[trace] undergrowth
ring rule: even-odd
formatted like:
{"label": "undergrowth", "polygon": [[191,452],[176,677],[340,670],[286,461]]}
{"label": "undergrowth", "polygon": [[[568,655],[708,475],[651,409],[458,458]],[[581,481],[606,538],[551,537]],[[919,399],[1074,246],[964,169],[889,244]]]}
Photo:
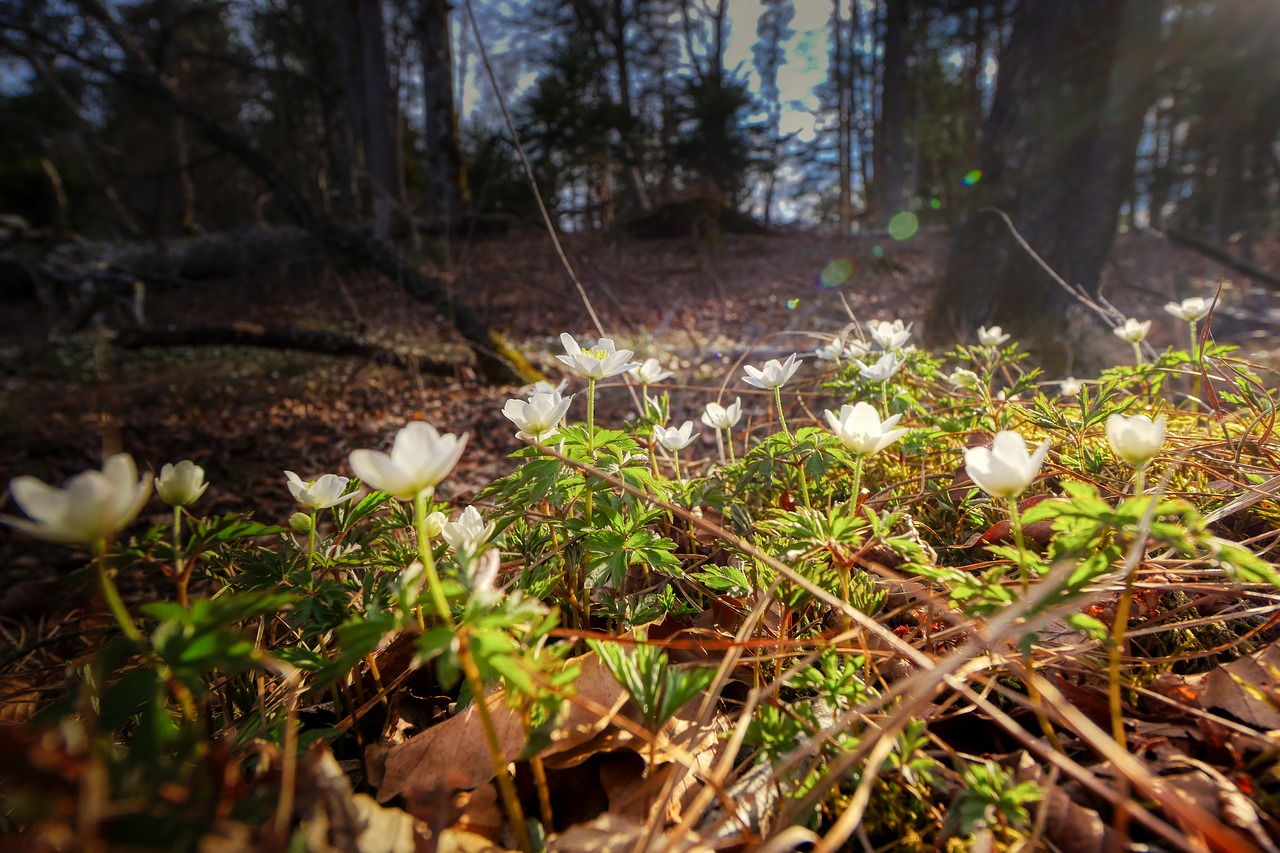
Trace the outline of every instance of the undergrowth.
{"label": "undergrowth", "polygon": [[[1190,849],[1245,849],[1252,827],[1274,826],[1277,746],[1264,727],[1221,704],[1198,703],[1200,676],[1273,643],[1279,577],[1269,558],[1278,527],[1274,392],[1226,347],[1196,342],[1084,382],[1048,383],[997,328],[941,357],[909,347],[907,327],[870,323],[870,339],[831,340],[807,366],[795,359],[749,368],[745,381],[763,393],[712,402],[605,339],[587,350],[565,335],[565,367],[587,383],[577,400],[545,385],[503,410],[526,441],[512,473],[488,485],[466,510],[434,499],[466,445],[417,421],[398,434],[390,451],[354,452],[352,477],[282,478],[302,507],[289,521],[198,514],[204,472],[189,463],[165,467],[156,482],[174,522],[144,531],[129,527],[152,488],[124,456],[57,489],[20,477],[12,487],[29,533],[92,550],[93,563],[67,583],[97,584],[95,622],[104,635],[91,656],[65,660],[60,683],[43,682],[21,653],[6,662],[2,831],[32,849],[405,849],[480,836],[505,847],[577,849],[585,825],[615,840],[595,849],[633,849],[648,835],[694,850],[810,841],[816,849],[1017,849],[1044,843],[1071,850],[1072,824],[1102,844],[1125,838]],[[1247,805],[1254,822],[1231,821],[1164,779],[1175,751]],[[622,424],[596,421],[595,386],[631,371],[636,417]],[[116,579],[165,576],[173,594],[154,600],[121,599]],[[701,427],[669,425],[670,410],[706,405]],[[1275,680],[1242,688],[1275,711]]]}

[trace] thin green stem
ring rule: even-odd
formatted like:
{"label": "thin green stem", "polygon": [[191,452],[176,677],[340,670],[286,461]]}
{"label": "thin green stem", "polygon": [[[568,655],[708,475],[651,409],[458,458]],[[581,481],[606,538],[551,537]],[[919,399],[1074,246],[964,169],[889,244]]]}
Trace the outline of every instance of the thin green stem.
{"label": "thin green stem", "polygon": [[1145,474],[1146,462],[1135,467],[1134,480],[1134,493],[1136,497],[1145,493]]}
{"label": "thin green stem", "polygon": [[1019,512],[1017,495],[1008,498],[1011,524],[1014,533],[1016,549],[1018,553],[1019,566],[1022,591],[1025,597],[1029,590],[1030,578],[1029,562],[1026,558],[1023,530]]}
{"label": "thin green stem", "polygon": [[730,427],[725,429],[726,435],[726,443],[728,447],[729,456],[731,464],[736,464],[736,460],[732,432],[732,428]]}
{"label": "thin green stem", "polygon": [[1201,377],[1201,364],[1203,353],[1199,351],[1199,345],[1196,321],[1192,319],[1189,323],[1190,337],[1190,347],[1189,352],[1193,362],[1194,372],[1191,402],[1193,411],[1198,408],[1198,399],[1200,391]]}
{"label": "thin green stem", "polygon": [[1132,343],[1133,347],[1136,365],[1140,366],[1144,363],[1144,359],[1141,348],[1141,343],[1136,341]]}
{"label": "thin green stem", "polygon": [[310,509],[310,521],[308,537],[307,564],[308,585],[313,584],[312,575],[315,546],[317,511],[314,507]]}
{"label": "thin green stem", "polygon": [[595,394],[596,380],[592,378],[588,378],[588,403],[587,416],[588,438],[588,447],[593,453],[594,449],[594,424],[595,402]]}
{"label": "thin green stem", "polygon": [[173,510],[173,546],[175,581],[177,589],[177,594],[180,605],[189,610],[188,586],[190,575],[189,571],[184,570],[181,548],[181,507],[175,506]]}
{"label": "thin green stem", "polygon": [[855,461],[853,477],[853,486],[850,501],[855,514],[859,511],[860,499],[861,483],[865,456],[858,454]]}
{"label": "thin green stem", "polygon": [[451,630],[457,629],[438,573],[426,528],[427,505],[432,491],[426,488],[414,498],[414,522],[417,538],[419,560],[423,563],[429,591],[439,618]]}
{"label": "thin green stem", "polygon": [[785,419],[781,397],[780,385],[774,388],[775,394],[775,399],[776,405],[779,415],[781,427],[784,433],[789,439],[793,437],[788,428]]}
{"label": "thin green stem", "polygon": [[124,635],[133,644],[140,645],[144,642],[144,638],[128,612],[111,575],[108,565],[106,541],[101,541],[95,548],[95,565],[97,570],[100,588],[104,601]]}
{"label": "thin green stem", "polygon": [[1112,628],[1109,655],[1108,680],[1108,702],[1113,738],[1120,747],[1127,748],[1126,735],[1124,725],[1121,676],[1122,672],[1122,656],[1134,594],[1133,586],[1138,567],[1136,564],[1126,576],[1124,589],[1117,605],[1115,617]]}
{"label": "thin green stem", "polygon": [[679,451],[672,451],[672,457],[674,473],[677,483],[681,483],[682,480],[679,463]]}
{"label": "thin green stem", "polygon": [[724,442],[724,438],[721,433],[721,429],[715,429],[715,436],[718,454],[718,459],[721,466],[723,466],[726,460]]}

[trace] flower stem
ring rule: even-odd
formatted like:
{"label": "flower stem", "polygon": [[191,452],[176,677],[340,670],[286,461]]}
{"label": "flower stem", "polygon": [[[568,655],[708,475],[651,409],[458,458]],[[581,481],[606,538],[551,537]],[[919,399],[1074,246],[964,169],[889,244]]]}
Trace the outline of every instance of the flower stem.
{"label": "flower stem", "polygon": [[850,501],[855,514],[858,512],[860,503],[861,493],[861,482],[865,457],[861,454],[857,454],[855,464],[853,478],[853,486]]}
{"label": "flower stem", "polygon": [[1145,474],[1146,462],[1135,467],[1134,480],[1134,493],[1136,497],[1145,493]]}
{"label": "flower stem", "polygon": [[732,428],[730,427],[725,429],[726,437],[726,442],[728,446],[729,457],[731,464],[736,464],[736,460],[732,432]]}
{"label": "flower stem", "polygon": [[188,586],[190,575],[190,570],[184,569],[181,551],[181,507],[175,506],[173,510],[173,545],[175,580],[177,591],[177,595],[180,605],[185,609],[189,609]]}
{"label": "flower stem", "polygon": [[1136,365],[1142,365],[1144,361],[1140,342],[1133,342],[1133,347]]}
{"label": "flower stem", "polygon": [[588,378],[588,401],[587,416],[588,438],[588,448],[594,453],[594,426],[595,394],[596,380],[592,378]]}
{"label": "flower stem", "polygon": [[1125,586],[1118,603],[1112,629],[1109,653],[1108,684],[1108,701],[1113,738],[1122,749],[1127,747],[1124,725],[1121,678],[1123,649],[1134,595],[1133,585],[1138,568],[1136,564],[1125,578]]}
{"label": "flower stem", "polygon": [[499,792],[520,849],[526,853],[534,853],[528,829],[514,783],[508,772],[496,730],[486,699],[482,677],[469,648],[467,634],[464,629],[458,633],[459,647],[458,651],[459,661],[472,692],[472,700],[481,724]]}
{"label": "flower stem", "polygon": [[787,436],[789,440],[793,437],[789,430],[786,423],[782,403],[780,386],[774,387],[776,407],[778,411],[782,430]]}
{"label": "flower stem", "polygon": [[1189,353],[1192,359],[1194,367],[1194,374],[1191,398],[1192,410],[1198,408],[1197,401],[1200,393],[1201,375],[1201,362],[1203,354],[1199,350],[1196,320],[1192,320],[1189,324],[1190,334],[1190,346]]}
{"label": "flower stem", "polygon": [[95,560],[101,593],[105,602],[125,637],[133,644],[140,645],[144,642],[144,638],[129,614],[114,582],[107,564],[107,550],[105,541],[99,543],[95,550]]}
{"label": "flower stem", "polygon": [[682,481],[679,463],[679,455],[678,451],[672,451],[672,457],[674,473],[677,483],[681,483]]}
{"label": "flower stem", "polygon": [[718,459],[721,466],[725,464],[726,459],[725,455],[724,438],[721,433],[721,430],[717,429],[716,428],[715,433],[718,455]]}
{"label": "flower stem", "polygon": [[456,626],[435,563],[429,539],[426,533],[426,515],[427,503],[431,493],[429,488],[419,493],[414,500],[414,523],[417,535],[418,552],[419,558],[423,565],[427,580],[427,584],[438,616],[449,629],[455,630]]}
{"label": "flower stem", "polygon": [[1010,496],[1008,500],[1011,524],[1014,534],[1016,547],[1018,555],[1022,591],[1024,595],[1028,594],[1030,582],[1030,572],[1026,558],[1023,530],[1019,512],[1017,496]]}
{"label": "flower stem", "polygon": [[310,521],[308,537],[307,564],[307,568],[308,582],[309,586],[313,583],[312,578],[313,563],[314,559],[316,530],[317,508],[310,508]]}

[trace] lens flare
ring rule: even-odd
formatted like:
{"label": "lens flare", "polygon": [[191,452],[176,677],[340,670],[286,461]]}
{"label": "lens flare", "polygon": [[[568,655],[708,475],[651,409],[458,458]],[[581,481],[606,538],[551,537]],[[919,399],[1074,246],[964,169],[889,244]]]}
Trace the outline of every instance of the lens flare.
{"label": "lens flare", "polygon": [[823,268],[818,277],[820,286],[829,289],[837,288],[850,280],[854,269],[854,263],[852,259],[847,257],[843,257],[832,260]]}
{"label": "lens flare", "polygon": [[787,300],[786,304],[787,310],[795,310],[798,306],[801,300],[797,296]]}
{"label": "lens flare", "polygon": [[936,198],[930,200],[929,206],[933,210],[940,210],[942,206],[942,202]]}
{"label": "lens flare", "polygon": [[875,258],[880,259],[884,259],[885,253],[883,247],[877,244],[872,247],[872,254]]}
{"label": "lens flare", "polygon": [[918,217],[913,213],[906,211],[894,215],[888,224],[888,232],[893,239],[901,241],[909,239],[916,234],[919,229]]}
{"label": "lens flare", "polygon": [[962,184],[967,187],[977,184],[983,176],[983,171],[977,168],[966,173],[961,180]]}

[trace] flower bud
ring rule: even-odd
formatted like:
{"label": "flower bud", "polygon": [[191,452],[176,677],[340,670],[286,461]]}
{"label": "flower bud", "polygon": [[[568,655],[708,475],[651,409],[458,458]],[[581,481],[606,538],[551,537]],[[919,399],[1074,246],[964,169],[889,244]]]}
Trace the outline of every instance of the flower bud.
{"label": "flower bud", "polygon": [[310,514],[299,511],[292,514],[289,520],[289,526],[296,532],[303,535],[309,534],[312,530],[313,524]]}

